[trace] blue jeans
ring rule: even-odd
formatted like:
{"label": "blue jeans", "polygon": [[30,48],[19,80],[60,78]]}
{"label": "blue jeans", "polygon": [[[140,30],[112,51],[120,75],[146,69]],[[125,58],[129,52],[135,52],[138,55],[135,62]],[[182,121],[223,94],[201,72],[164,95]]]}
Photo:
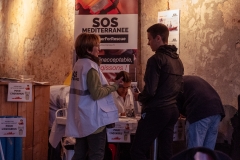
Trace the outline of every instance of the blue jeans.
{"label": "blue jeans", "polygon": [[188,120],[186,123],[186,138],[187,148],[200,147],[205,147],[214,150],[217,137],[218,133],[218,128],[221,118],[221,116],[219,115],[214,115],[200,120],[191,124],[189,124]]}

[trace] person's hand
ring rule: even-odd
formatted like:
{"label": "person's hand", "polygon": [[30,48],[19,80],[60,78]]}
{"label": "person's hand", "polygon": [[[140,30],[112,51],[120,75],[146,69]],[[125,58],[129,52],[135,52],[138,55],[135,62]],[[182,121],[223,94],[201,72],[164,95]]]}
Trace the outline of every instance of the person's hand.
{"label": "person's hand", "polygon": [[183,119],[186,118],[184,115],[180,114],[179,119]]}
{"label": "person's hand", "polygon": [[122,77],[117,80],[115,80],[115,83],[119,85],[122,85],[123,83],[122,79],[124,78]]}

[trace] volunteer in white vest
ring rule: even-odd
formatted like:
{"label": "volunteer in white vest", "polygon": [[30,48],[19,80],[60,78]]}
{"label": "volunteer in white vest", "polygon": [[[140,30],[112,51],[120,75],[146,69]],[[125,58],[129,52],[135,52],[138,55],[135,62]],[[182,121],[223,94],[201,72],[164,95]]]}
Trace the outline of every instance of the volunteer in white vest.
{"label": "volunteer in white vest", "polygon": [[109,85],[107,81],[104,76],[100,70],[99,65],[100,64],[98,56],[99,52],[100,37],[96,34],[82,33],[77,38],[75,44],[75,49],[79,59],[78,59],[73,68],[71,84],[70,89],[69,100],[69,104],[67,112],[66,132],[66,136],[76,138],[76,143],[74,147],[74,154],[72,160],[85,160],[87,156],[89,160],[101,160],[104,158],[104,154],[106,142],[106,126],[110,124],[114,123],[118,121],[118,111],[115,105],[111,92],[116,91],[122,82],[121,78],[114,83],[113,85]]}

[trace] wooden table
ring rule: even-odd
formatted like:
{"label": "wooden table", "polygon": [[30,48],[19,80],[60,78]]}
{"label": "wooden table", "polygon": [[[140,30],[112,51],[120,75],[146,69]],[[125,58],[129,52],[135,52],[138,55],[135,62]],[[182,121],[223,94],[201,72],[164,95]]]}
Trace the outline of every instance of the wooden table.
{"label": "wooden table", "polygon": [[47,160],[48,156],[48,134],[49,112],[50,86],[49,84],[43,84],[45,85],[37,84],[33,84],[32,93],[33,98],[32,102],[8,102],[7,100],[8,86],[8,82],[0,82],[0,116],[21,116],[26,118],[26,137],[23,138],[22,160]]}

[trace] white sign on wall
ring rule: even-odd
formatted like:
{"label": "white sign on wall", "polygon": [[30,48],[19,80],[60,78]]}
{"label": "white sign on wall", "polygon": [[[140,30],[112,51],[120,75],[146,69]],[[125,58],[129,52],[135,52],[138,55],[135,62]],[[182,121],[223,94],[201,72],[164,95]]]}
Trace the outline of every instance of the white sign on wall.
{"label": "white sign on wall", "polygon": [[177,53],[179,54],[179,33],[180,29],[179,20],[180,19],[179,10],[166,10],[168,11],[164,11],[158,12],[158,17],[157,22],[160,23],[164,24],[168,27],[169,31],[169,35],[168,42],[169,45],[175,45],[178,49]]}
{"label": "white sign on wall", "polygon": [[32,83],[9,83],[8,86],[8,94],[7,101],[22,102],[31,102],[32,100]]}
{"label": "white sign on wall", "polygon": [[4,118],[3,115],[0,119],[0,137],[26,137],[26,119],[24,118],[6,118],[8,117]]}

